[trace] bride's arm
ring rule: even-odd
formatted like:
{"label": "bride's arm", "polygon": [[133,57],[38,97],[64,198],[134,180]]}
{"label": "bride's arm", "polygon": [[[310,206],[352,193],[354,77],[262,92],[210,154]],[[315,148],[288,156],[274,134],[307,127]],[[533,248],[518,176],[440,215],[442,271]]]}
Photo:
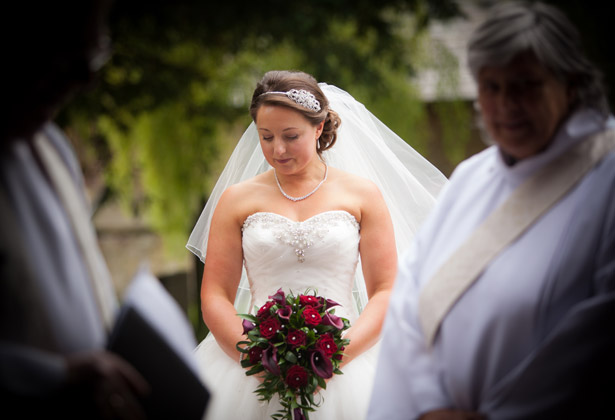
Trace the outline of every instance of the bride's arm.
{"label": "bride's arm", "polygon": [[236,201],[238,194],[235,187],[230,187],[221,197],[214,212],[211,223],[201,289],[201,305],[203,320],[216,339],[221,348],[233,359],[239,361],[240,354],[236,349],[236,343],[243,339],[242,335],[243,331],[241,318],[237,316],[237,312],[234,306],[234,302],[242,271],[243,257],[241,239],[241,227],[242,221],[237,209]]}
{"label": "bride's arm", "polygon": [[378,341],[388,304],[397,269],[397,256],[395,240],[392,222],[388,209],[378,188],[374,184],[361,185],[369,190],[361,192],[365,198],[361,212],[361,228],[360,251],[361,261],[367,292],[369,299],[361,314],[348,331],[345,337],[351,340],[345,351],[345,355],[342,364],[348,363],[354,358],[371,347]]}

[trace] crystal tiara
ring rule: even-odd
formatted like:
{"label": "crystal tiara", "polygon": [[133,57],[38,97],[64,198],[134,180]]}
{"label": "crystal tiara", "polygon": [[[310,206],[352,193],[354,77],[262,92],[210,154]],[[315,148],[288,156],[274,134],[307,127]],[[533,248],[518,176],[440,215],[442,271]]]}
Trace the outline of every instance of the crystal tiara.
{"label": "crystal tiara", "polygon": [[306,90],[302,89],[298,90],[296,89],[292,89],[286,92],[280,91],[273,91],[265,92],[260,95],[275,94],[279,94],[287,96],[291,100],[299,105],[316,112],[319,112],[321,109],[320,102],[316,99],[314,95]]}

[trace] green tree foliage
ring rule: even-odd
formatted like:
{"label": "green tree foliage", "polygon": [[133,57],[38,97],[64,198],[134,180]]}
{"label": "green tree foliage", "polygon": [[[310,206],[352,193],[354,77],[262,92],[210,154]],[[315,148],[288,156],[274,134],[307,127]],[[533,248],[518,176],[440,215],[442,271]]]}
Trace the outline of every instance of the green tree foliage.
{"label": "green tree foliage", "polygon": [[311,73],[319,80],[340,86],[362,101],[390,127],[420,150],[425,141],[423,108],[408,80],[415,70],[411,47],[417,35],[431,19],[443,19],[460,14],[454,0],[319,0],[292,2],[279,0],[222,2],[199,1],[129,0],[115,2],[110,18],[110,31],[114,53],[110,62],[103,68],[97,88],[71,104],[58,120],[87,146],[86,155],[101,156],[109,192],[121,199],[127,209],[140,214],[164,237],[169,249],[185,253],[183,245],[223,164],[243,130],[250,122],[247,110],[254,85],[265,71],[273,69],[300,69]]}

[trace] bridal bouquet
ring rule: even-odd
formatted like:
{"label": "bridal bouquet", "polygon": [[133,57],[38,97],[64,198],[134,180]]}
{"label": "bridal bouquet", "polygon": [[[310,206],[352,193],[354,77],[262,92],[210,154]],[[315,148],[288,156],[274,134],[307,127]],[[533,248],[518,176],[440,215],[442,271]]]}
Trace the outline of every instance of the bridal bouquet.
{"label": "bridal bouquet", "polygon": [[270,401],[273,395],[277,394],[283,408],[271,417],[274,419],[309,420],[309,413],[321,403],[315,401],[314,396],[319,388],[326,389],[325,379],[331,378],[334,374],[343,374],[339,368],[343,354],[343,350],[350,340],[342,338],[342,333],[351,326],[348,319],[336,316],[334,307],[340,305],[333,301],[309,292],[295,296],[291,293],[287,295],[280,288],[254,315],[246,314],[239,314],[243,319],[244,334],[248,340],[237,343],[237,348],[242,354],[241,366],[247,369],[246,375],[252,375],[264,372],[264,380],[255,391],[261,401]]}

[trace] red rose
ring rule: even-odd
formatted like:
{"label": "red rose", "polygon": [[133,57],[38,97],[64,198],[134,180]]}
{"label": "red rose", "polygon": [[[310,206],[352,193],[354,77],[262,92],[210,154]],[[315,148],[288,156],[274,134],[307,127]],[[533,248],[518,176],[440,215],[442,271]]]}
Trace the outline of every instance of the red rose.
{"label": "red rose", "polygon": [[322,304],[319,298],[315,296],[309,295],[300,295],[300,302],[301,306],[311,306],[315,308],[319,308],[323,305]]}
{"label": "red rose", "polygon": [[294,365],[289,368],[287,372],[285,381],[288,386],[292,388],[299,388],[307,385],[308,374],[306,370],[302,367],[297,365]]}
{"label": "red rose", "polygon": [[310,306],[307,306],[302,313],[302,315],[305,320],[306,324],[310,325],[311,326],[315,326],[319,325],[322,319],[320,315],[317,310]]}
{"label": "red rose", "polygon": [[321,336],[316,343],[317,348],[319,348],[329,359],[337,352],[338,348],[334,340],[331,335],[327,334]]}
{"label": "red rose", "polygon": [[271,338],[276,334],[280,327],[279,321],[275,318],[269,318],[264,320],[259,327],[261,334],[261,336],[267,339]]}
{"label": "red rose", "polygon": [[270,310],[270,309],[274,304],[275,303],[271,301],[267,301],[258,311],[257,313],[257,317],[262,319],[263,318],[267,318],[271,315]]}
{"label": "red rose", "polygon": [[253,365],[259,362],[262,358],[262,353],[263,349],[257,346],[251,348],[248,353],[250,363]]}
{"label": "red rose", "polygon": [[306,335],[303,331],[299,330],[293,330],[288,333],[286,341],[292,348],[296,348],[297,347],[305,344],[306,339]]}

